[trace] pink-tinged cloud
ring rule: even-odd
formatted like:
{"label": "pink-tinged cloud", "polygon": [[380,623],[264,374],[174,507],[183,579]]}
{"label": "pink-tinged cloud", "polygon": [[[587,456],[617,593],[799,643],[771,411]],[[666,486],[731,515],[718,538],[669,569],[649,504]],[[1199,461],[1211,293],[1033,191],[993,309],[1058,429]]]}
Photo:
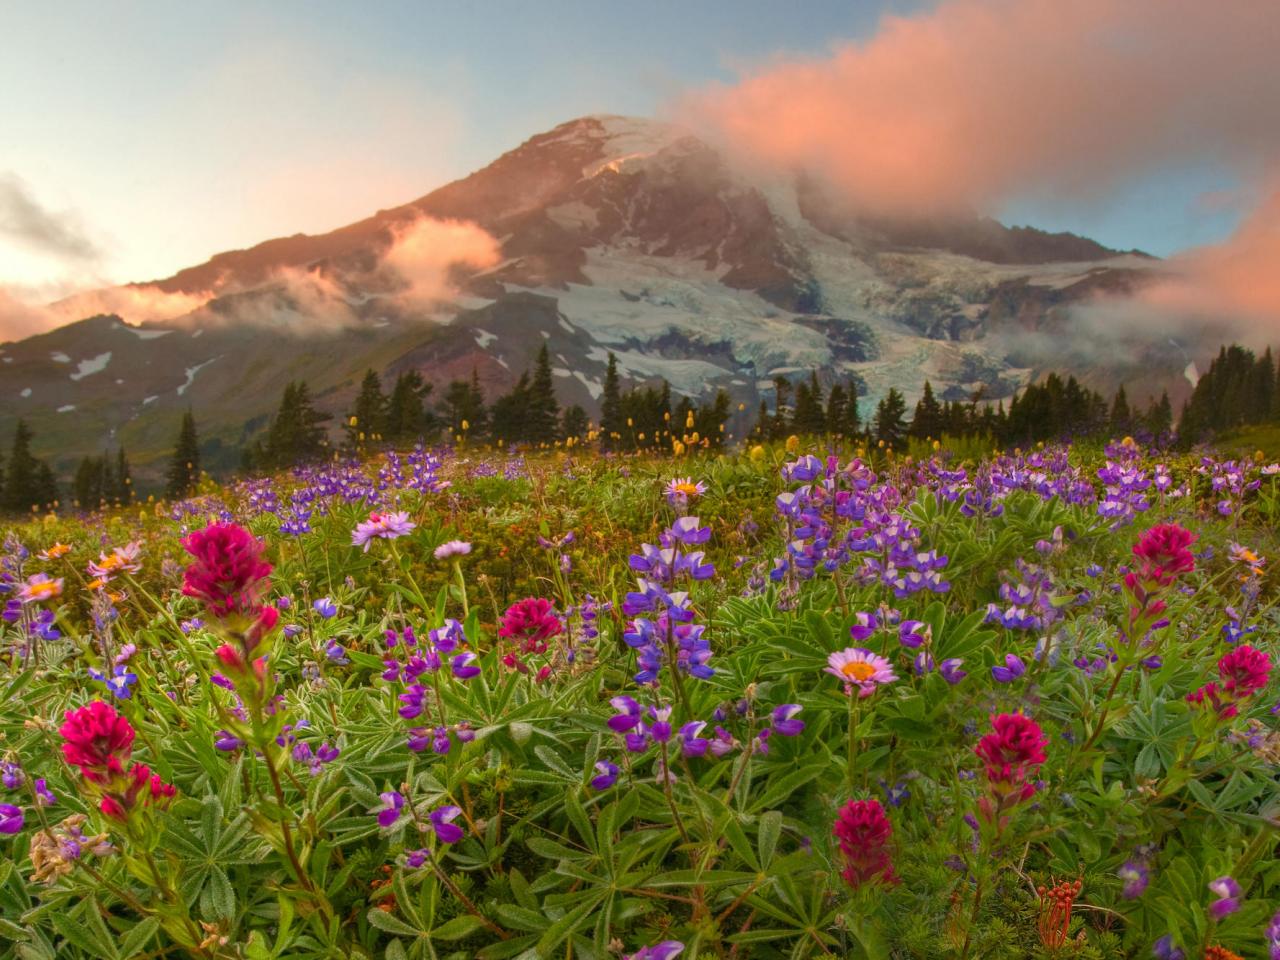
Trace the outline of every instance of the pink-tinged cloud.
{"label": "pink-tinged cloud", "polygon": [[393,241],[381,258],[382,265],[391,271],[402,286],[400,298],[407,306],[424,306],[450,299],[458,293],[458,271],[480,271],[496,266],[502,260],[500,243],[484,229],[469,221],[447,220],[420,217],[393,230]]}
{"label": "pink-tinged cloud", "polygon": [[1266,158],[1280,155],[1280,2],[1268,0],[946,0],[926,14],[884,17],[872,39],[838,47],[826,58],[782,60],[746,75],[737,84],[709,89],[687,98],[677,110],[687,122],[715,132],[743,158],[787,171],[803,169],[825,178],[857,209],[879,214],[935,214],[967,208],[991,213],[1007,198],[1031,196],[1095,201],[1154,170],[1212,162],[1248,179],[1256,175]]}
{"label": "pink-tinged cloud", "polygon": [[1252,341],[1262,342],[1280,332],[1280,179],[1276,177],[1262,202],[1241,224],[1232,236],[1220,244],[1194,249],[1174,257],[1168,262],[1169,276],[1142,290],[1140,300],[1163,313],[1213,320],[1228,317],[1236,319],[1242,336]]}
{"label": "pink-tinged cloud", "polygon": [[131,324],[174,319],[194,311],[209,301],[215,294],[211,291],[193,294],[164,292],[153,286],[128,286],[83,290],[52,302],[40,302],[36,295],[40,292],[0,286],[0,341],[17,340],[86,318],[103,314],[115,314]]}

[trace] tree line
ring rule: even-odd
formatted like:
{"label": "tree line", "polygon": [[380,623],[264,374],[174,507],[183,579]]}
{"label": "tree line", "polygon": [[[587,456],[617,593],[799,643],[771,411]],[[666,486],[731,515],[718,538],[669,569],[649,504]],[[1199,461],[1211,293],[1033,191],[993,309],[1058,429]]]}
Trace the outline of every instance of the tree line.
{"label": "tree line", "polygon": [[[996,447],[1092,437],[1133,435],[1189,445],[1244,426],[1280,421],[1280,370],[1269,347],[1260,356],[1235,343],[1221,348],[1181,409],[1176,423],[1167,391],[1141,408],[1131,403],[1122,385],[1109,400],[1070,377],[1052,373],[1003,402],[939,400],[928,380],[909,418],[904,394],[893,387],[863,419],[857,380],[823,386],[816,371],[798,382],[775,376],[772,408],[762,399],[748,440],[779,440],[791,435],[832,436],[904,450],[911,441],[975,438]],[[593,442],[608,452],[670,449],[675,445],[721,447],[733,410],[729,395],[720,389],[708,403],[697,404],[685,396],[674,402],[669,382],[622,389],[617,357],[610,352],[600,395],[600,422],[594,426],[581,405],[559,406],[548,351],[544,344],[532,365],[507,392],[488,402],[477,375],[450,382],[433,403],[433,385],[413,370],[398,374],[388,394],[375,370],[367,371],[342,426],[341,449],[354,453],[424,442],[550,445],[560,442]],[[333,456],[328,413],[316,409],[306,382],[287,383],[278,408],[264,432],[244,450],[245,471],[270,471]],[[0,512],[17,513],[55,509],[60,503],[59,482],[49,464],[32,453],[33,431],[19,420],[7,458],[0,454]],[[83,510],[134,503],[136,497],[127,452],[123,449],[83,458],[69,484],[73,506]],[[184,412],[165,476],[165,497],[178,500],[194,492],[200,475],[200,443],[192,410]]]}

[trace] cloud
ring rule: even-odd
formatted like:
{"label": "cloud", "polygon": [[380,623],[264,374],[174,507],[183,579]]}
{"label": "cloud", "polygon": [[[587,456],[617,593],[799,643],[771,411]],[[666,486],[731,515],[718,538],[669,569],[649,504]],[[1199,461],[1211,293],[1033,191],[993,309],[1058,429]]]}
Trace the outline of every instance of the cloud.
{"label": "cloud", "polygon": [[824,178],[857,209],[878,214],[934,214],[973,209],[989,213],[1011,198],[1033,197],[1095,202],[1154,170],[1207,162],[1249,179],[1257,174],[1261,159],[1280,153],[1280,58],[1275,55],[1280,6],[1272,0],[1071,0],[946,0],[927,13],[884,17],[867,42],[843,44],[825,58],[780,60],[743,76],[738,83],[695,92],[676,108],[685,120],[713,131],[740,154],[788,171],[799,167]]}
{"label": "cloud", "polygon": [[75,213],[51,211],[40,203],[23,180],[13,173],[0,174],[0,239],[6,240],[24,249],[62,261],[81,265],[93,263],[100,259],[101,251],[90,238]]}
{"label": "cloud", "polygon": [[392,243],[382,255],[381,262],[400,281],[399,299],[408,306],[421,306],[446,300],[459,293],[455,274],[460,270],[484,270],[497,265],[501,259],[500,243],[481,227],[469,221],[447,220],[420,217],[393,230]]}
{"label": "cloud", "polygon": [[1266,337],[1280,332],[1280,176],[1271,183],[1260,204],[1243,221],[1234,233],[1222,243],[1191,250],[1169,259],[1167,276],[1142,290],[1137,297],[1141,302],[1165,314],[1211,319],[1227,316],[1237,320],[1241,336],[1253,342],[1265,342]]}
{"label": "cloud", "polygon": [[181,319],[190,325],[223,325],[246,324],[271,327],[297,333],[332,330],[358,322],[360,306],[368,294],[376,294],[411,316],[458,296],[465,273],[491,268],[501,261],[501,244],[491,234],[470,221],[440,220],[422,216],[393,227],[388,245],[369,269],[333,266],[292,266],[276,269],[267,280],[246,291],[225,280],[208,290],[192,293],[168,293],[151,284],[80,290],[53,301],[52,287],[0,287],[0,340],[15,340],[97,314],[116,314],[130,324]]}

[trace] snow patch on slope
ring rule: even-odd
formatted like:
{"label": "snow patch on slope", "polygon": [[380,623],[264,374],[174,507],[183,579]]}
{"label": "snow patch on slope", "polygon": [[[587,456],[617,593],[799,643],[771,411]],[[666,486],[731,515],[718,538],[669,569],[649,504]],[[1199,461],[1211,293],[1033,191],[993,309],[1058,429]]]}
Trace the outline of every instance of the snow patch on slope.
{"label": "snow patch on slope", "polygon": [[89,359],[79,361],[77,371],[68,376],[73,381],[78,381],[86,377],[104,370],[111,360],[112,353],[108,351]]}
{"label": "snow patch on slope", "polygon": [[215,357],[194,366],[186,368],[185,373],[186,379],[185,383],[179,386],[176,391],[179,396],[183,395],[188,388],[193,384],[199,371],[211,364],[219,358]]}

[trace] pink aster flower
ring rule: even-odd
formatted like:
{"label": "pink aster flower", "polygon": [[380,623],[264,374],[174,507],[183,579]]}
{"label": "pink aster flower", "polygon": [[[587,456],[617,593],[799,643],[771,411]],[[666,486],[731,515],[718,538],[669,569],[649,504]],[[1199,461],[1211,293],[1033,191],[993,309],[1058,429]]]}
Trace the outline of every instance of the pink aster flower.
{"label": "pink aster flower", "polygon": [[63,588],[64,580],[60,578],[54,579],[43,573],[39,573],[28,578],[19,591],[17,596],[19,601],[25,604],[30,603],[37,603],[53,599],[61,595]]}
{"label": "pink aster flower", "polygon": [[450,540],[437,547],[434,551],[434,557],[438,560],[443,560],[466,555],[471,552],[472,546],[469,542],[458,540]]}
{"label": "pink aster flower", "polygon": [[867,697],[873,694],[879,685],[897,681],[891,662],[864,648],[847,648],[829,655],[826,671],[844,681],[848,691],[856,686],[859,691],[859,697]]}
{"label": "pink aster flower", "polygon": [[352,535],[352,545],[362,547],[366,553],[373,538],[392,540],[408,535],[417,525],[410,520],[407,511],[398,511],[387,513],[372,512],[368,521],[357,524],[356,528]]}
{"label": "pink aster flower", "polygon": [[141,569],[141,565],[138,561],[141,551],[141,544],[135,541],[120,547],[113,548],[110,552],[101,553],[98,561],[88,562],[87,569],[92,577],[105,581],[110,581],[114,575],[125,573],[138,573]]}
{"label": "pink aster flower", "polygon": [[680,508],[686,507],[691,499],[701,496],[706,492],[707,488],[703,482],[684,477],[671,479],[666,485],[664,492],[665,497],[671,505]]}

